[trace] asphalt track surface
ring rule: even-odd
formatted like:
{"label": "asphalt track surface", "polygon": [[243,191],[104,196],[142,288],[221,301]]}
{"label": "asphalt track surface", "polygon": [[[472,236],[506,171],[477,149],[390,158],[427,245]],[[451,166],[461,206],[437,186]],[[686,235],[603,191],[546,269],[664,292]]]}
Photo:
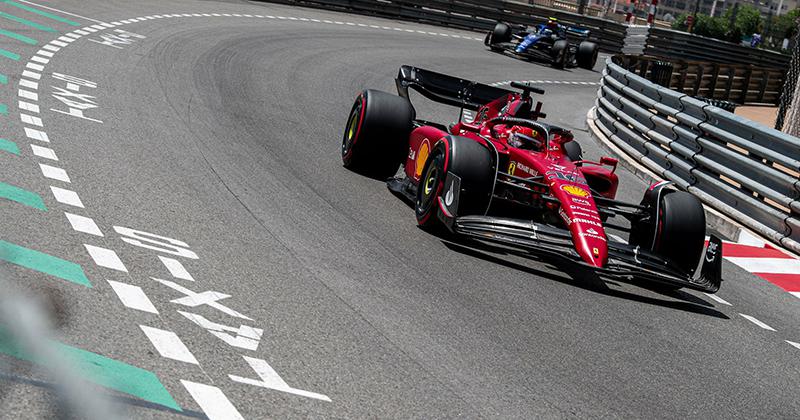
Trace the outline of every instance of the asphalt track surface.
{"label": "asphalt track surface", "polygon": [[[102,22],[163,14],[256,14],[275,18],[205,16],[150,19],[118,26],[143,37],[117,48],[89,41],[114,30],[89,34],[56,52],[41,74],[38,105],[49,145],[26,139],[16,93],[27,61],[44,43],[76,28],[47,19],[57,33],[43,32],[7,19],[1,28],[41,40],[37,47],[2,37],[0,48],[17,51],[23,58],[1,62],[9,83],[0,87],[9,114],[3,117],[3,137],[18,142],[20,156],[2,155],[2,180],[42,196],[47,212],[2,199],[2,240],[81,264],[93,287],[87,288],[7,263],[11,281],[54,304],[60,341],[153,372],[183,411],[101,388],[130,418],[202,418],[205,411],[180,380],[216,386],[244,418],[329,418],[797,418],[800,413],[800,351],[783,340],[800,340],[800,301],[726,262],[721,295],[730,307],[694,291],[663,294],[627,284],[600,281],[562,265],[449,242],[417,229],[412,209],[388,192],[384,183],[344,170],[339,159],[341,132],[354,97],[363,87],[391,91],[399,65],[409,64],[484,82],[523,80],[598,82],[599,71],[561,71],[491,53],[469,32],[347,14],[240,1],[61,1],[38,3]],[[2,417],[45,418],[62,409],[51,377],[28,362],[2,355]],[[544,99],[548,121],[574,130],[589,158],[602,154],[585,132],[585,116],[595,97],[597,85],[547,84]],[[79,91],[94,96],[97,106],[84,113],[97,122],[51,111],[68,108],[53,95],[66,84],[51,74],[62,73],[97,83]],[[231,327],[246,325],[264,330],[255,351],[232,346],[180,314],[179,309]],[[132,228],[184,241],[199,258],[185,258],[125,243],[113,226]],[[229,375],[259,379],[243,356],[265,360],[290,387],[328,396],[330,401],[234,381]],[[198,363],[162,358],[139,325],[175,332]],[[218,301],[251,320],[230,316],[210,306],[170,302],[186,295],[150,278],[169,280],[195,292],[214,291],[231,296]],[[140,286],[159,315],[124,307],[107,280]],[[28,142],[53,148],[70,183],[43,177]],[[83,244],[114,250],[128,272],[98,266]],[[446,122],[457,119],[457,110],[417,100],[422,117]],[[639,200],[645,185],[620,168],[622,199]],[[62,212],[91,217],[105,236],[75,231]],[[77,191],[85,208],[70,207],[55,200],[49,185]],[[171,277],[157,255],[178,259],[195,281]],[[752,315],[778,331],[761,329],[738,314]],[[38,15],[4,7],[3,11],[43,22]],[[62,14],[86,27],[99,22]]]}

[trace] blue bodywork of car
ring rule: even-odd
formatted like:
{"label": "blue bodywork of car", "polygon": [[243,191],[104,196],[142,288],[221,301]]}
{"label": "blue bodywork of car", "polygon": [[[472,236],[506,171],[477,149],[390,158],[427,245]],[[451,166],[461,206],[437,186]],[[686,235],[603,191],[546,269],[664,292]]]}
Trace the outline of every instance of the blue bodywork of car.
{"label": "blue bodywork of car", "polygon": [[560,25],[556,28],[548,27],[544,24],[540,24],[536,26],[536,30],[527,34],[523,40],[516,46],[515,51],[517,53],[523,53],[527,51],[545,38],[566,39],[567,33],[583,37],[587,37],[589,33],[588,29],[577,28],[573,27],[567,27]]}

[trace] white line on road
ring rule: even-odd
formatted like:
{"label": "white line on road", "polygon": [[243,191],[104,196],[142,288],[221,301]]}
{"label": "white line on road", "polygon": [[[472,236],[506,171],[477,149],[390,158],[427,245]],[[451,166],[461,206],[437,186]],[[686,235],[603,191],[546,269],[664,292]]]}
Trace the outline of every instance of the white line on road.
{"label": "white line on road", "polygon": [[228,375],[231,380],[242,383],[266,388],[289,393],[315,399],[331,402],[331,400],[328,396],[321,394],[294,388],[288,385],[272,367],[265,360],[243,356],[246,361],[256,373],[260,380],[252,379],[234,375]]}
{"label": "white line on road", "polygon": [[96,264],[99,266],[123,272],[129,272],[116,253],[112,250],[87,244],[84,245],[87,251]]}
{"label": "white line on road", "polygon": [[787,340],[785,340],[787,343],[794,347],[798,349],[800,349],[800,343],[794,342]]}
{"label": "white line on road", "polygon": [[182,384],[201,408],[206,415],[211,420],[243,420],[242,416],[219,388],[213,386],[182,380]]}
{"label": "white line on road", "polygon": [[155,314],[159,314],[157,310],[141,288],[137,286],[110,280],[107,280],[118,297],[124,306],[133,309]]}
{"label": "white line on road", "polygon": [[[41,78],[41,74],[39,73],[28,70],[24,70],[22,74],[23,77],[25,77],[33,79],[38,80]],[[47,53],[52,55],[52,54],[45,51],[41,51],[38,53]]]}
{"label": "white line on road", "polygon": [[33,5],[41,8],[51,10],[62,14],[76,17],[82,19],[98,23],[104,23],[101,21],[97,20],[72,13],[68,12],[58,9],[46,6],[26,0],[16,0],[25,3]]}
{"label": "white line on road", "polygon": [[730,306],[732,306],[733,305],[715,294],[703,293],[706,295],[710,298],[719,303],[722,304]]}
{"label": "white line on road", "polygon": [[55,153],[52,149],[45,147],[39,146],[35,144],[30,144],[30,146],[34,155],[51,160],[58,161],[58,159]]}
{"label": "white line on road", "polygon": [[42,173],[45,177],[68,183],[70,183],[70,180],[65,170],[64,169],[40,163],[39,165]]}
{"label": "white line on road", "polygon": [[739,315],[758,326],[766,330],[772,331],[776,331],[776,330],[768,325],[757,319],[749,315],[743,314],[740,313]]}
{"label": "white line on road", "polygon": [[800,260],[792,258],[761,258],[739,257],[725,257],[728,261],[733,263],[751,273],[795,274],[800,273]]}
{"label": "white line on road", "polygon": [[197,360],[186,346],[174,332],[142,325],[140,327],[155,348],[161,356],[167,358],[187,363],[199,365]]}
{"label": "white line on road", "polygon": [[168,270],[173,277],[181,279],[190,281],[194,281],[192,276],[178,260],[162,256],[158,256],[162,263]]}
{"label": "white line on road", "polygon": [[80,232],[102,237],[104,236],[102,232],[94,221],[91,218],[66,212],[64,213],[73,229],[74,230]]}
{"label": "white line on road", "polygon": [[79,197],[78,194],[73,191],[53,186],[50,186],[51,190],[56,200],[61,203],[77,207],[84,208],[84,206]]}

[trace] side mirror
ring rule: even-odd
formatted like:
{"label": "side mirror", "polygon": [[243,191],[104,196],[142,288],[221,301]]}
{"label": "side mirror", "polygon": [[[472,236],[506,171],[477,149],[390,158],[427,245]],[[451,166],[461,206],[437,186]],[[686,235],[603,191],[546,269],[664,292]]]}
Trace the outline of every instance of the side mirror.
{"label": "side mirror", "polygon": [[611,166],[613,168],[612,171],[613,173],[616,169],[618,164],[618,159],[604,156],[605,157],[601,157],[600,162],[603,165]]}

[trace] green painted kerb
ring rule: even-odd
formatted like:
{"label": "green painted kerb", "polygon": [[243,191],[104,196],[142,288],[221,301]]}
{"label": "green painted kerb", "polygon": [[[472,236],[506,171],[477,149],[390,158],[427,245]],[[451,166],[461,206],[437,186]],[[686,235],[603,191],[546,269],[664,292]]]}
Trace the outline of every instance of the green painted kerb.
{"label": "green painted kerb", "polygon": [[0,84],[7,84],[8,82],[7,76],[3,74],[0,74]]}
{"label": "green painted kerb", "polygon": [[[74,371],[80,373],[86,380],[111,389],[178,411],[183,411],[154,373],[95,353],[54,341],[50,341],[56,350],[68,361],[72,361]],[[20,359],[46,366],[54,361],[38,360],[18,347],[15,341],[4,328],[0,328],[0,352],[7,354]]]}
{"label": "green painted kerb", "polygon": [[27,268],[87,287],[91,288],[92,286],[80,265],[73,262],[64,260],[50,255],[1,240],[0,241],[0,259],[7,261],[13,264]]}
{"label": "green painted kerb", "polygon": [[42,11],[38,9],[9,0],[2,0],[3,3],[10,5],[29,12],[37,14],[41,16],[74,26],[80,26],[80,24],[71,20],[46,12]]}
{"label": "green painted kerb", "polygon": [[7,115],[8,115],[8,110],[6,105],[4,104],[0,104],[0,114]]}
{"label": "green painted kerb", "polygon": [[0,49],[0,56],[4,56],[4,57],[12,59],[12,60],[19,61],[20,57],[18,54],[2,49]]}
{"label": "green painted kerb", "polygon": [[25,43],[31,45],[35,45],[39,42],[32,38],[6,30],[0,28],[0,34]]}
{"label": "green painted kerb", "polygon": [[40,30],[48,32],[57,32],[56,30],[50,27],[22,18],[4,12],[0,12],[0,17],[2,17],[21,24]]}
{"label": "green painted kerb", "polygon": [[41,197],[37,194],[12,185],[0,182],[0,198],[3,198],[11,200],[27,206],[46,211],[47,209]]}
{"label": "green painted kerb", "polygon": [[19,155],[20,152],[18,147],[17,144],[9,140],[0,138],[0,150],[1,150],[17,155]]}

